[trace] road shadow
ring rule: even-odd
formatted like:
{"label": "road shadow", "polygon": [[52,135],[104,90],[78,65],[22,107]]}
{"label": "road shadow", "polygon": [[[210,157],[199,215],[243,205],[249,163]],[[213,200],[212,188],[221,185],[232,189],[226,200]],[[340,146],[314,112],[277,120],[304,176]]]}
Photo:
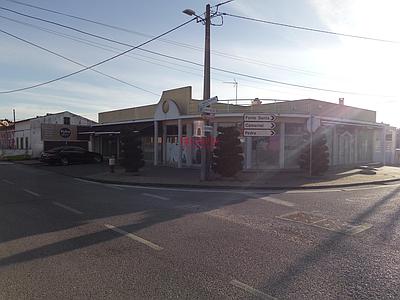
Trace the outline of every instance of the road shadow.
{"label": "road shadow", "polygon": [[[316,267],[317,263],[329,256],[334,252],[342,253],[346,247],[343,242],[353,237],[340,233],[333,233],[315,247],[305,253],[291,263],[288,267],[283,270],[275,277],[266,281],[263,285],[262,289],[270,291],[273,291],[283,297],[289,289],[291,285],[295,283],[298,278],[302,275],[312,271],[312,267]],[[386,195],[363,211],[353,217],[350,223],[356,224],[360,224],[367,221],[373,214],[383,206],[389,203],[395,197],[399,195],[400,191],[400,187],[398,187]],[[400,209],[394,213],[393,222],[388,225],[389,227],[393,226],[400,216]],[[353,277],[357,283],[358,276],[363,276],[366,274],[350,274],[346,277]],[[368,274],[368,269],[363,270]]]}
{"label": "road shadow", "polygon": [[[208,193],[204,198],[200,191],[192,191],[199,194],[199,198],[195,199],[188,192],[186,197],[175,199],[171,202],[166,202],[161,199],[153,199],[149,198],[143,201],[142,189],[127,188],[123,191],[112,189],[101,184],[96,184],[80,182],[74,182],[73,178],[55,174],[45,175],[40,176],[42,180],[49,179],[48,194],[62,193],[65,200],[60,200],[55,196],[44,196],[27,201],[0,203],[4,210],[0,213],[4,225],[0,230],[0,247],[7,247],[7,242],[43,234],[59,232],[111,217],[125,216],[129,219],[129,214],[139,214],[144,216],[138,221],[119,227],[120,229],[133,233],[157,224],[181,218],[190,214],[203,213],[209,211],[255,199],[255,197],[244,193],[231,193],[229,197],[222,197],[222,192]],[[99,231],[93,233],[66,239],[8,256],[0,259],[0,267],[2,267],[57,255],[109,241],[120,237],[121,235],[109,229],[102,228],[103,224],[99,224]],[[81,215],[75,215],[61,209],[58,214],[64,217],[53,216],[55,207],[53,201],[58,201],[86,212]],[[182,209],[181,205],[200,204],[200,208],[190,209]],[[81,206],[69,203],[67,199],[73,199],[70,201],[78,201],[82,198]],[[26,210],[26,218],[20,214],[21,210]],[[71,181],[79,187],[70,187]],[[18,215],[23,218],[19,221],[15,219]],[[263,193],[263,196],[268,196],[268,193]],[[30,220],[31,215],[35,218]]]}

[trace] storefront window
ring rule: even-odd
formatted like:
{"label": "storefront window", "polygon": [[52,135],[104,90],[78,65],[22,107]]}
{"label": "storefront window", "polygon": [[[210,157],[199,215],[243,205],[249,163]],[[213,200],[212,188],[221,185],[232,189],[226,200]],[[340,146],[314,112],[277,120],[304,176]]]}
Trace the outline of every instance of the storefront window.
{"label": "storefront window", "polygon": [[304,138],[306,131],[304,124],[290,123],[285,123],[285,151],[284,155],[285,157],[284,162],[285,168],[293,168],[298,167],[298,159],[301,152],[303,148],[305,143]]}
{"label": "storefront window", "polygon": [[252,162],[252,168],[257,169],[272,169],[279,168],[280,143],[280,125],[279,122],[274,130],[276,133],[276,135],[269,137],[252,137],[252,156],[251,154]]}

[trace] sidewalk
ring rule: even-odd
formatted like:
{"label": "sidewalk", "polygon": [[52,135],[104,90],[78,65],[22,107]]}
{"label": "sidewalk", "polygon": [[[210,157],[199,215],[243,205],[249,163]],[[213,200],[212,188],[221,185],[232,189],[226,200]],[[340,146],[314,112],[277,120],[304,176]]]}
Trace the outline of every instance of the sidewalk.
{"label": "sidewalk", "polygon": [[180,169],[167,167],[156,167],[147,165],[138,173],[126,173],[123,168],[117,166],[114,173],[110,173],[109,168],[107,164],[87,164],[63,166],[50,166],[44,165],[37,161],[20,161],[18,163],[32,166],[69,176],[106,183],[152,186],[187,187],[203,187],[237,189],[304,189],[329,188],[355,186],[373,184],[382,184],[386,182],[400,181],[400,167],[393,167],[387,166],[376,168],[376,175],[370,175],[360,174],[361,169],[341,170],[336,170],[328,171],[324,176],[314,177],[310,177],[306,175],[298,170],[289,171],[273,170],[260,173],[252,172],[242,172],[234,179],[216,178],[211,181],[200,181],[200,170],[184,168]]}

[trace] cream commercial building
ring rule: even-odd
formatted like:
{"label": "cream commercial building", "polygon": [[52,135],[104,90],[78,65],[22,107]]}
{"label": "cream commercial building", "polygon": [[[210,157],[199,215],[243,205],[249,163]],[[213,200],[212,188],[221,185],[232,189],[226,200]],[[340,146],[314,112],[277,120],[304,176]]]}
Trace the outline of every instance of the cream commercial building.
{"label": "cream commercial building", "polygon": [[[327,139],[331,166],[355,165],[372,162],[393,163],[396,143],[396,129],[385,124],[376,122],[376,112],[369,110],[347,106],[342,103],[337,104],[309,99],[268,103],[259,103],[262,101],[253,101],[251,105],[235,105],[224,102],[218,102],[211,105],[216,115],[211,121],[211,136],[215,138],[219,127],[235,126],[243,132],[243,115],[266,113],[276,116],[274,136],[259,136],[241,137],[244,155],[244,170],[284,169],[297,168],[297,160],[304,141],[304,136],[309,130],[311,118],[315,134],[324,134]],[[163,165],[175,167],[198,167],[200,163],[200,150],[202,143],[203,128],[201,124],[202,117],[199,111],[199,100],[192,99],[192,87],[185,87],[162,92],[161,98],[156,104],[99,113],[99,124],[93,125],[89,131],[80,134],[89,136],[91,149],[99,152],[106,156],[120,157],[119,133],[125,128],[131,128],[141,138],[145,159],[155,165]]]}

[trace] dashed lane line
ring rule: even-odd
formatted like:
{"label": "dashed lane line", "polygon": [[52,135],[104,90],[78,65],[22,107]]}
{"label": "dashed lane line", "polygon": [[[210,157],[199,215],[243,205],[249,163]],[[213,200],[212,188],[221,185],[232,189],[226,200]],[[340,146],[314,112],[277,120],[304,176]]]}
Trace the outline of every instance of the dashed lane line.
{"label": "dashed lane line", "polygon": [[61,203],[54,201],[52,203],[57,206],[69,211],[76,214],[81,215],[84,213],[76,209],[70,207]]}
{"label": "dashed lane line", "polygon": [[15,183],[6,179],[2,179],[3,182],[11,185]]}
{"label": "dashed lane line", "polygon": [[143,197],[144,196],[155,198],[161,200],[170,200],[170,198],[162,196],[156,195],[157,194],[146,193],[142,193]]}
{"label": "dashed lane line", "polygon": [[39,194],[28,189],[23,189],[25,192],[30,194],[36,197],[40,197],[40,194]]}
{"label": "dashed lane line", "polygon": [[125,231],[119,228],[109,224],[104,224],[105,227],[131,239],[143,244],[157,251],[160,251],[164,249],[158,245],[153,243],[138,236],[131,233]]}
{"label": "dashed lane line", "polygon": [[98,185],[106,187],[117,190],[124,190],[124,188],[120,187],[122,186],[108,184],[92,181],[79,178],[74,178],[74,180],[79,181],[84,183],[88,183],[91,184]]}
{"label": "dashed lane line", "polygon": [[245,291],[254,296],[255,296],[260,299],[273,300],[277,300],[277,298],[273,297],[258,290],[248,285],[237,280],[233,280],[229,283],[232,285]]}

